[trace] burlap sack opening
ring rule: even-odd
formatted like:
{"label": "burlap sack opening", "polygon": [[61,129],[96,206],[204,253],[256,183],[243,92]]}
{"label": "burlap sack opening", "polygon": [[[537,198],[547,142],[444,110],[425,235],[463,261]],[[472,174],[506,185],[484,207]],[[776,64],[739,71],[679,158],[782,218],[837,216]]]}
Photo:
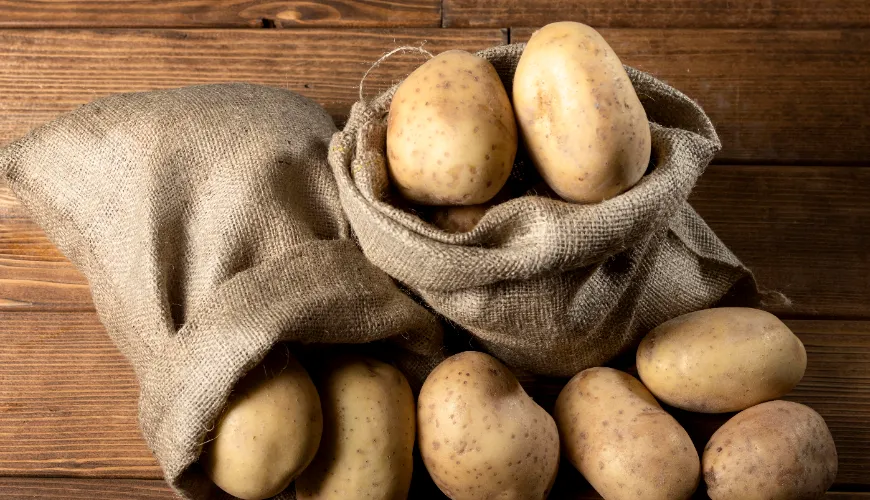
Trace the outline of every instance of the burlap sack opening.
{"label": "burlap sack opening", "polygon": [[[714,305],[737,282],[747,283],[745,301],[753,304],[757,290],[753,277],[686,202],[689,193],[721,145],[711,123],[701,109],[683,94],[643,72],[626,68],[651,121],[655,168],[628,192],[597,205],[578,205],[532,194],[511,200],[492,208],[471,233],[449,234],[392,204],[384,154],[386,117],[395,87],[367,103],[356,103],[344,130],[332,138],[329,159],[339,186],[342,204],[366,256],[379,267],[420,295],[432,308],[476,337],[485,348],[509,364],[540,374],[570,376],[587,367],[601,365],[634,345],[649,329],[677,315]],[[495,47],[479,53],[493,63],[510,94],[512,77],[525,44]]]}
{"label": "burlap sack opening", "polygon": [[[186,498],[207,499],[223,497],[196,465],[201,445],[236,381],[259,362],[277,342],[324,343],[363,343],[382,339],[401,355],[396,361],[413,377],[421,378],[439,358],[442,338],[438,319],[402,293],[388,276],[368,262],[353,242],[326,159],[328,141],[336,129],[329,116],[312,101],[287,91],[248,85],[215,85],[149,93],[115,96],[92,103],[37,130],[0,152],[0,171],[52,240],[87,275],[101,320],[133,366],[141,386],[140,419],[142,431],[172,486]],[[280,498],[293,498],[291,490]]]}

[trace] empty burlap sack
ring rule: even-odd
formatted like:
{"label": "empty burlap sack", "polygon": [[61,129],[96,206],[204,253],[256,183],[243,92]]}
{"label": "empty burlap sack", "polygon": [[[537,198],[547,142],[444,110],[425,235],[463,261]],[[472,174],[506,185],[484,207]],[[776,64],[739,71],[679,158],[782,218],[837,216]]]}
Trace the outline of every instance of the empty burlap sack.
{"label": "empty burlap sack", "polygon": [[[651,122],[655,168],[628,192],[599,204],[579,205],[532,194],[511,200],[492,208],[471,233],[450,234],[393,205],[384,156],[386,117],[395,87],[370,102],[356,103],[344,130],[332,139],[329,159],[339,186],[342,204],[366,256],[379,267],[420,295],[433,309],[470,332],[488,350],[509,364],[540,374],[570,376],[587,367],[601,365],[636,344],[647,331],[672,317],[713,305],[742,279],[750,296],[757,292],[752,276],[686,202],[691,189],[721,145],[712,125],[701,109],[686,96],[643,72],[626,68]],[[525,45],[510,45],[489,49],[479,53],[493,63],[510,95],[512,76]],[[514,169],[531,169],[520,160]]]}
{"label": "empty burlap sack", "polygon": [[288,91],[249,85],[213,85],[167,91],[114,96],[83,107],[39,129],[0,152],[0,172],[48,235],[88,278],[97,310],[110,335],[133,365],[141,388],[140,423],[145,437],[174,489],[188,498],[210,499],[222,496],[195,464],[200,446],[236,381],[280,341],[307,343],[362,343],[395,336],[387,347],[401,347],[399,363],[419,378],[439,355],[442,333],[435,317],[398,290],[390,278],[367,261],[351,238],[326,157],[329,138],[336,130],[329,116],[316,103]]}

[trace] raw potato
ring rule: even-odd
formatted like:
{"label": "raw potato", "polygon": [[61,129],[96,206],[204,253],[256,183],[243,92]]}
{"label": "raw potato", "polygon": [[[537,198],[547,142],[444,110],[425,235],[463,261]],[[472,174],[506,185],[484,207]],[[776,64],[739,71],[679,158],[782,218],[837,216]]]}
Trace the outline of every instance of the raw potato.
{"label": "raw potato", "polygon": [[678,500],[690,498],[700,481],[700,461],[690,437],[674,418],[663,410],[652,395],[638,380],[626,373],[608,368],[593,368],[582,371],[572,378],[556,399],[555,414],[563,447],[568,459],[605,500]]}
{"label": "raw potato", "polygon": [[418,399],[418,429],[421,454],[427,469],[438,487],[452,500],[540,500],[546,497],[555,480],[559,461],[558,431],[552,417],[527,395],[511,372],[494,357],[478,352],[464,352],[451,357],[440,364],[425,381]]}
{"label": "raw potato", "polygon": [[461,206],[451,207],[440,207],[435,210],[432,215],[432,223],[446,232],[454,233],[469,232],[473,230],[492,205],[485,204],[480,205]]}
{"label": "raw potato", "polygon": [[415,406],[410,386],[402,373],[392,366],[373,359],[360,357],[341,357],[328,364],[323,377],[318,377],[318,385],[324,416],[324,433],[319,450],[314,460],[296,481],[297,499],[302,500],[403,500],[407,498],[413,470],[413,446],[415,438]]}
{"label": "raw potato", "polygon": [[216,485],[226,492],[244,500],[262,500],[276,495],[285,489],[314,458],[321,437],[322,421],[320,401],[314,385],[305,369],[285,349],[274,349],[260,366],[256,367],[237,384],[224,412],[220,418],[203,449],[201,461],[206,472]]}
{"label": "raw potato", "polygon": [[520,59],[513,81],[513,101],[519,127],[532,160],[549,186],[565,200],[580,203],[593,203],[611,198],[630,188],[640,180],[648,166],[651,150],[650,130],[646,114],[621,62],[606,41],[593,28],[576,22],[558,22],[546,26],[532,35]]}
{"label": "raw potato", "polygon": [[387,134],[387,154],[389,173],[396,188],[407,199],[422,205],[474,205],[486,202],[498,193],[509,177],[517,149],[517,131],[512,108],[507,94],[494,68],[487,60],[463,51],[454,50],[442,53],[419,67],[398,88],[391,102]]}
{"label": "raw potato", "polygon": [[642,341],[637,352],[637,367],[641,380],[657,398],[672,406],[696,412],[715,413],[742,410],[761,402],[779,398],[791,391],[803,377],[807,361],[804,345],[785,324],[773,315],[761,310],[746,308],[718,308],[689,313],[662,324],[649,333]]}
{"label": "raw potato", "polygon": [[743,411],[729,420],[712,436],[703,453],[703,469],[709,497],[713,500],[804,500],[821,499],[835,480],[838,469],[838,456],[832,436],[823,418],[809,407],[796,403],[784,401],[773,401],[763,403]]}

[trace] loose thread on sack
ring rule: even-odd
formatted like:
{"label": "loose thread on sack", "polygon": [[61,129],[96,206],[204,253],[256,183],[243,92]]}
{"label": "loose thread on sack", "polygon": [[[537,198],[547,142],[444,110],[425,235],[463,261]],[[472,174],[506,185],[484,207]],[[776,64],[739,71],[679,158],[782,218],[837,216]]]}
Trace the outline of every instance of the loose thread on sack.
{"label": "loose thread on sack", "polygon": [[365,103],[364,90],[364,83],[369,74],[376,69],[385,61],[389,58],[398,53],[406,53],[410,52],[422,54],[428,56],[429,59],[434,58],[434,55],[421,47],[407,46],[401,46],[385,54],[372,64],[368,70],[364,74],[359,84],[359,94],[360,102]]}

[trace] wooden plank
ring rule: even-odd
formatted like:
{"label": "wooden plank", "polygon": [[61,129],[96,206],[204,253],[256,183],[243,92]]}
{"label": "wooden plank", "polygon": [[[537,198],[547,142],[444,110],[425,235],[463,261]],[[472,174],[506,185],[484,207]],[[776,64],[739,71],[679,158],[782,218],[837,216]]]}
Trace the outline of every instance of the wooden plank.
{"label": "wooden plank", "polygon": [[[313,29],[309,30],[103,30],[95,31],[63,30],[0,30],[0,146],[20,137],[32,128],[96,98],[116,93],[171,88],[196,84],[242,81],[290,89],[314,98],[334,115],[342,116],[359,97],[358,86],[363,73],[384,53],[398,46],[424,44],[429,50],[437,52],[452,49],[477,50],[506,42],[506,33],[499,30],[337,30]],[[366,95],[373,96],[408,74],[424,60],[419,54],[398,54],[381,64],[366,82]]]}
{"label": "wooden plank", "polygon": [[[358,97],[358,81],[369,65],[390,48],[423,43],[434,52],[453,48],[476,49],[501,43],[505,39],[501,31],[425,30],[264,30],[128,31],[0,30],[0,141],[0,146],[66,111],[106,94],[227,81],[247,81],[292,89],[316,99],[339,118]],[[870,95],[865,88],[870,75],[870,31],[605,30],[605,35],[626,62],[653,73],[700,101],[719,129],[724,146],[718,161],[793,163],[870,163],[870,120]],[[375,94],[422,62],[419,55],[399,55],[385,62],[368,81],[367,96]],[[512,31],[515,41],[528,38],[530,29]]]}
{"label": "wooden plank", "polygon": [[[0,312],[0,476],[111,477],[157,479],[160,473],[138,431],[135,418],[137,390],[131,369],[114,348],[93,313],[56,313]],[[804,380],[789,398],[811,405],[825,417],[836,440],[840,456],[839,484],[870,484],[870,430],[866,425],[870,416],[870,322],[816,321],[789,321],[790,325],[805,343],[808,353],[808,369]],[[565,380],[525,378],[526,387],[545,407],[550,408]],[[709,418],[693,415],[681,419],[702,444],[713,429]]]}
{"label": "wooden plank", "polygon": [[597,27],[662,28],[790,28],[810,29],[870,27],[870,5],[864,0],[826,0],[811,3],[800,0],[733,0],[726,2],[719,0],[631,0],[619,2],[604,0],[537,0],[533,2],[524,0],[444,0],[443,13],[445,27],[460,27],[541,26],[549,23],[568,20],[581,22]]}
{"label": "wooden plank", "polygon": [[0,499],[17,500],[91,500],[95,499],[108,500],[174,500],[178,498],[164,481],[160,480],[79,479],[72,478],[27,478],[9,477],[0,479]]}
{"label": "wooden plank", "polygon": [[53,28],[113,28],[126,27],[141,28],[162,27],[238,28],[269,27],[437,27],[441,25],[440,0],[322,0],[317,2],[297,0],[156,0],[144,2],[113,0],[96,1],[90,0],[0,0],[0,27]]}
{"label": "wooden plank", "polygon": [[[608,29],[601,33],[625,63],[651,73],[697,100],[705,109],[716,126],[723,144],[718,162],[831,163],[868,163],[870,156],[870,123],[866,118],[870,113],[870,95],[866,83],[870,78],[870,31],[676,30],[632,30]],[[513,42],[527,41],[534,29],[513,29],[510,34]]]}
{"label": "wooden plank", "polygon": [[870,168],[844,167],[789,167],[713,166],[703,175],[689,200],[728,247],[752,269],[763,286],[785,293],[793,302],[792,307],[772,307],[773,312],[789,316],[821,316],[870,317],[870,224],[870,177]]}
{"label": "wooden plank", "polygon": [[[781,315],[792,317],[835,317],[870,318],[870,231],[866,222],[870,217],[870,167],[800,167],[715,165],[709,168],[692,194],[691,202],[717,234],[755,273],[762,286],[785,293],[793,301],[790,307],[776,306],[770,309]],[[5,186],[0,185],[0,309],[89,310],[93,308],[84,277],[53,247],[39,228],[28,219],[25,212]]]}
{"label": "wooden plank", "polygon": [[[0,478],[0,499],[29,500],[92,500],[96,498],[103,500],[173,500],[177,498],[172,491],[163,481],[150,480],[71,479],[67,478]],[[600,496],[586,484],[580,487],[572,484],[566,486],[564,490],[556,490],[550,495],[549,500],[601,500]],[[852,492],[830,492],[825,496],[825,500],[870,500],[870,493]],[[432,496],[411,498],[447,498],[430,489]],[[695,498],[708,498],[700,495]]]}
{"label": "wooden plank", "polygon": [[0,317],[0,476],[70,476],[160,479],[161,473],[139,431],[137,421],[138,386],[130,366],[114,346],[94,313],[17,313],[1,312]]}

